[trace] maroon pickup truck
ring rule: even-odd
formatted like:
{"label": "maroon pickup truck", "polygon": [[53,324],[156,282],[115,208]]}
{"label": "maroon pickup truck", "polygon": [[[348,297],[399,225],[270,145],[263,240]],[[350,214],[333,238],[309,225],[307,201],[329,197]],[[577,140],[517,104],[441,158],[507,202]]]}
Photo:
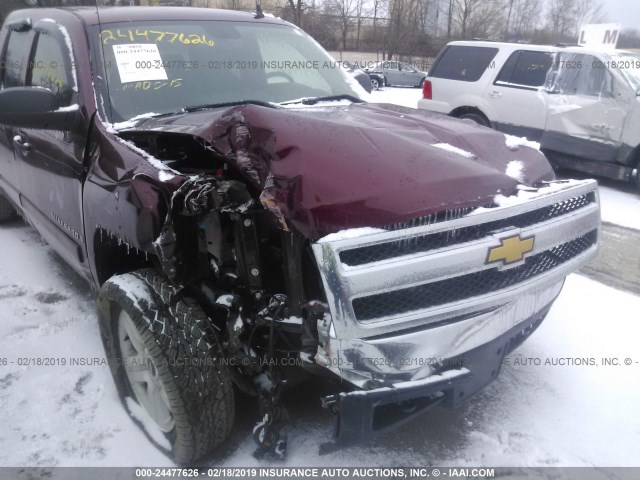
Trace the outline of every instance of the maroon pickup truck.
{"label": "maroon pickup truck", "polygon": [[76,271],[99,289],[97,304],[100,331],[117,389],[125,408],[155,444],[177,462],[189,463],[212,452],[231,431],[235,413],[234,393],[241,391],[256,397],[261,411],[253,432],[258,455],[284,456],[286,416],[280,399],[282,392],[306,379],[323,375],[337,386],[319,400],[337,417],[336,437],[323,450],[351,445],[390,430],[439,404],[457,406],[497,376],[503,359],[541,323],[561,289],[565,277],[595,256],[600,218],[597,187],[594,181],[557,181],[544,155],[524,141],[464,121],[392,105],[365,103],[365,94],[307,34],[289,23],[264,15],[207,9],[129,7],[19,10],[8,16],[0,35],[0,221],[22,215]]}

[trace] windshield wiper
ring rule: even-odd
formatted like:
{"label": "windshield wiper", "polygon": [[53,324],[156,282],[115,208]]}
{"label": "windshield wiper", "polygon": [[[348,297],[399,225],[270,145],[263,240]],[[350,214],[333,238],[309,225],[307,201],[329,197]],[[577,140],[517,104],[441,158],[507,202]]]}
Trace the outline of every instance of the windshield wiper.
{"label": "windshield wiper", "polygon": [[364,103],[364,101],[352,95],[343,94],[341,95],[311,97],[288,101],[279,103],[279,105],[301,104],[306,105],[314,105],[322,101],[331,101],[348,100],[354,103]]}
{"label": "windshield wiper", "polygon": [[198,105],[185,107],[180,111],[188,113],[197,111],[202,110],[220,108],[236,106],[240,105],[249,104],[257,105],[269,108],[278,108],[278,105],[273,103],[257,100],[237,100],[239,101],[225,102],[221,103]]}

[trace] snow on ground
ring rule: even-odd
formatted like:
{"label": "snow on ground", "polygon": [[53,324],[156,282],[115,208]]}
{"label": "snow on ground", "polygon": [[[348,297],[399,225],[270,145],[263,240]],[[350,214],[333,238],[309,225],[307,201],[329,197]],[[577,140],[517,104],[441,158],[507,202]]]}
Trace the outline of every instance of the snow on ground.
{"label": "snow on ground", "polygon": [[[286,394],[283,399],[293,419],[288,431],[290,449],[284,465],[399,466],[411,465],[492,466],[584,466],[637,465],[637,446],[640,442],[640,416],[636,415],[640,399],[640,357],[638,352],[640,297],[629,295],[576,275],[569,277],[565,289],[545,322],[531,338],[510,356],[497,380],[459,409],[436,409],[413,423],[370,444],[321,457],[317,454],[320,443],[330,438],[333,428],[331,416],[320,408],[318,398],[324,386],[316,380]],[[111,466],[172,465],[140,433],[121,407],[107,367],[98,363],[104,358],[95,317],[93,293],[43,244],[31,228],[17,222],[0,229],[0,301],[0,358],[7,358],[7,365],[0,365],[0,466]],[[258,414],[250,400],[240,398],[235,432],[210,464],[247,466],[259,464],[251,456],[254,446],[250,430]],[[546,359],[593,358],[593,365],[543,365]],[[66,358],[67,365],[17,365],[23,359],[49,358],[55,364]],[[602,357],[618,357],[619,366],[603,366]],[[71,358],[84,359],[90,365],[68,365]],[[624,365],[625,357],[634,360],[631,366]]]}
{"label": "snow on ground", "polygon": [[623,189],[618,185],[606,186],[601,184],[599,188],[603,221],[604,221],[630,228],[640,230],[640,193],[633,192],[632,189]]}
{"label": "snow on ground", "polygon": [[[135,428],[120,404],[107,365],[91,365],[105,359],[98,330],[93,296],[86,284],[68,269],[32,229],[19,221],[0,227],[0,393],[0,466],[100,466],[166,463],[165,456],[147,447],[148,442],[145,436]],[[70,358],[76,358],[89,365],[70,366]],[[138,445],[144,445],[142,458],[138,456]],[[54,365],[41,365],[45,361]],[[57,365],[64,360],[67,365]],[[2,365],[4,357],[8,364]]]}

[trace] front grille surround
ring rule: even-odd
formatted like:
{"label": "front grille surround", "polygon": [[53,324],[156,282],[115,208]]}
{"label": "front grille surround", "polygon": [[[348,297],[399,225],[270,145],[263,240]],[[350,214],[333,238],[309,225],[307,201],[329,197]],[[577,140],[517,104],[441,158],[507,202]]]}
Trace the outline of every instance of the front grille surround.
{"label": "front grille surround", "polygon": [[[361,338],[374,337],[417,327],[424,327],[477,311],[500,307],[513,300],[519,295],[558,281],[584,264],[596,254],[600,213],[596,181],[588,180],[558,183],[522,202],[502,207],[482,209],[463,217],[440,222],[339,240],[316,242],[313,246],[332,317],[337,338]],[[534,249],[522,264],[510,265],[486,264],[487,252],[505,236],[519,234],[523,239],[533,235],[536,239]],[[465,283],[474,278],[473,284],[481,284],[483,278],[494,279],[491,288],[469,288],[464,292]],[[369,257],[348,263],[365,251]],[[496,278],[516,278],[512,282],[500,283]],[[433,288],[441,288],[439,295],[429,295]],[[518,278],[519,272],[529,272]],[[573,254],[564,255],[570,248]]]}

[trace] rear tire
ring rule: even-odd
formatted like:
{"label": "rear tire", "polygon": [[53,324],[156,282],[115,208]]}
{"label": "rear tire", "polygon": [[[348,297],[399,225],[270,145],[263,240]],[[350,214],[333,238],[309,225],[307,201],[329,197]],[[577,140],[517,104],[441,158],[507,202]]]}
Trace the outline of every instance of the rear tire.
{"label": "rear tire", "polygon": [[372,90],[378,90],[382,87],[384,82],[378,77],[369,77],[371,78],[371,82]]}
{"label": "rear tire", "polygon": [[640,161],[636,166],[635,170],[636,172],[634,177],[633,180],[634,185],[636,189],[636,193],[640,194]]}
{"label": "rear tire", "polygon": [[12,204],[4,196],[0,195],[0,223],[7,222],[15,218],[17,213]]}
{"label": "rear tire", "polygon": [[484,115],[477,113],[466,113],[461,115],[460,115],[456,118],[463,119],[467,119],[472,121],[477,124],[487,127],[490,127],[490,124],[488,120]]}
{"label": "rear tire", "polygon": [[101,334],[119,396],[127,412],[142,429],[152,443],[177,463],[189,463],[208,455],[225,440],[232,428],[234,416],[234,396],[231,380],[226,367],[221,362],[223,353],[215,331],[200,306],[192,299],[176,296],[170,284],[153,269],[143,269],[127,274],[114,276],[102,286],[98,299],[98,312]]}

